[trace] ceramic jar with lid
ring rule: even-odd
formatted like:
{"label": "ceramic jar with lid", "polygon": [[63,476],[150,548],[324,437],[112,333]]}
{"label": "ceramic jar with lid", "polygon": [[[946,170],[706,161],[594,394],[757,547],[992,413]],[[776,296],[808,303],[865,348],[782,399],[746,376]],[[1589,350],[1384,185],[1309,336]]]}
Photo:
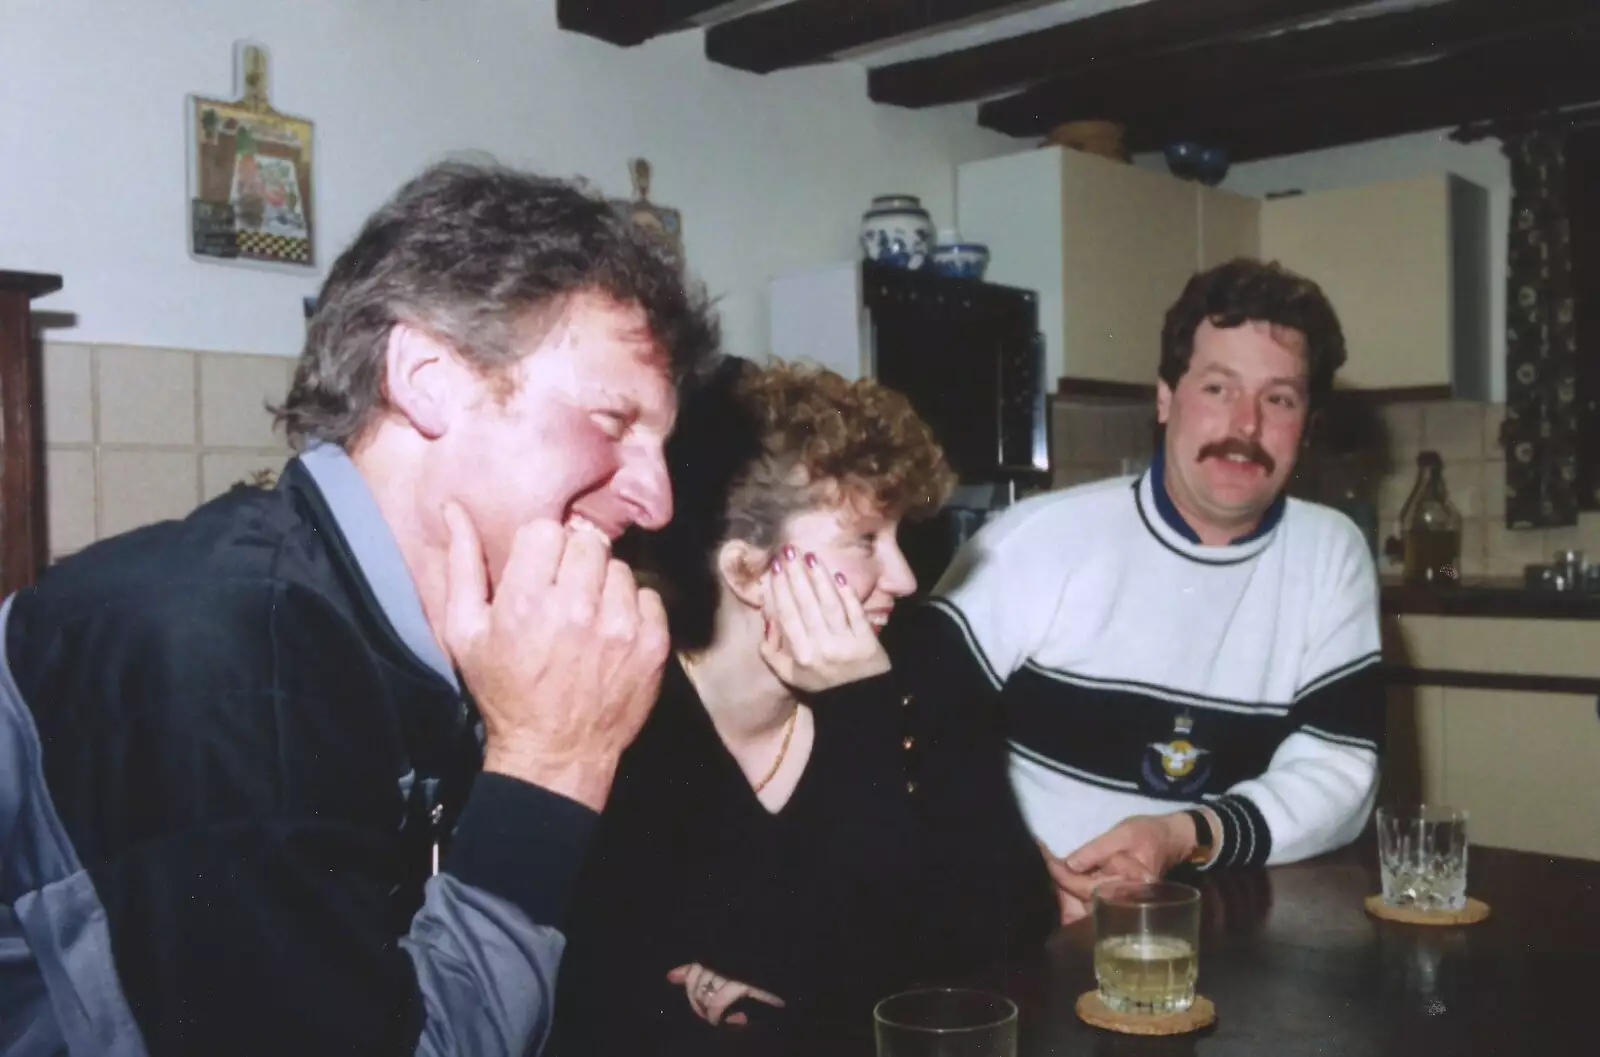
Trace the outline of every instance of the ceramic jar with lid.
{"label": "ceramic jar with lid", "polygon": [[935,230],[931,217],[915,195],[877,195],[861,218],[860,238],[864,257],[875,262],[918,271],[929,264],[934,246]]}

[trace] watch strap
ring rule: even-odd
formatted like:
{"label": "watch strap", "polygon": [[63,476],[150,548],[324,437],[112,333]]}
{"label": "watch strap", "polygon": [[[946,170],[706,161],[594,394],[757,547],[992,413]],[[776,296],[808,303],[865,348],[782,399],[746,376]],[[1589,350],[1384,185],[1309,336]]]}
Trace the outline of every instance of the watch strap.
{"label": "watch strap", "polygon": [[1188,860],[1191,864],[1204,865],[1211,861],[1215,847],[1215,836],[1209,820],[1205,812],[1199,809],[1188,809],[1184,812],[1193,820],[1196,837],[1196,846]]}

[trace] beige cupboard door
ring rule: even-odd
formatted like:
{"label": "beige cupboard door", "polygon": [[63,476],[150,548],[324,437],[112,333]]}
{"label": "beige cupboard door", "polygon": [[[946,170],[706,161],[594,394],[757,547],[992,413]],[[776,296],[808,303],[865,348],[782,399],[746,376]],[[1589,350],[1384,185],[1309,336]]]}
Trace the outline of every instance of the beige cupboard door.
{"label": "beige cupboard door", "polygon": [[1469,840],[1477,844],[1600,860],[1600,794],[1593,778],[1600,765],[1600,724],[1595,698],[1589,696],[1447,688],[1443,693],[1443,794],[1447,802],[1469,810]]}
{"label": "beige cupboard door", "polygon": [[1373,184],[1265,201],[1260,212],[1260,254],[1304,274],[1321,285],[1337,310],[1346,335],[1349,359],[1340,373],[1340,385],[1356,388],[1391,388],[1450,385],[1452,381],[1452,265],[1450,177],[1444,174]]}
{"label": "beige cupboard door", "polygon": [[1068,150],[1062,154],[1063,325],[1063,364],[1066,377],[1146,385],[1155,384],[1158,365],[1161,329],[1167,307],[1176,299],[1199,264],[1199,185],[1174,179],[1170,175]]}
{"label": "beige cupboard door", "polygon": [[1260,252],[1260,222],[1263,202],[1259,199],[1203,186],[1198,189],[1199,213],[1199,269],[1207,269],[1237,257],[1257,257]]}

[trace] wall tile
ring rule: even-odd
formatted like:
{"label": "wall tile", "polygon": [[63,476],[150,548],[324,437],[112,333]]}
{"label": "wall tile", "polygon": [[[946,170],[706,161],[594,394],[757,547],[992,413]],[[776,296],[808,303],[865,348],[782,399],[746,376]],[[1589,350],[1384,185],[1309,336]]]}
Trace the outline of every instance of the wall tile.
{"label": "wall tile", "polygon": [[1380,522],[1387,525],[1395,524],[1404,505],[1416,483],[1416,472],[1414,467],[1384,475],[1379,480],[1376,491]]}
{"label": "wall tile", "polygon": [[1577,532],[1579,549],[1584,550],[1588,562],[1600,562],[1600,513],[1580,513]]}
{"label": "wall tile", "polygon": [[59,558],[83,548],[96,539],[96,501],[95,453],[89,449],[66,449],[52,448],[47,450],[46,461],[47,512],[50,558]]}
{"label": "wall tile", "polygon": [[1409,402],[1383,405],[1378,410],[1385,431],[1388,449],[1393,457],[1395,469],[1410,468],[1414,470],[1416,453],[1422,448],[1423,427],[1422,404]]}
{"label": "wall tile", "polygon": [[1446,461],[1443,473],[1449,497],[1463,518],[1476,518],[1484,515],[1483,481],[1484,477],[1484,464],[1481,458],[1459,459],[1453,463]]}
{"label": "wall tile", "polygon": [[287,444],[274,429],[271,414],[264,408],[267,402],[280,403],[285,397],[295,362],[294,358],[206,353],[199,356],[200,382],[200,441],[207,448],[279,448],[287,451]]}
{"label": "wall tile", "polygon": [[1464,520],[1462,525],[1460,571],[1463,577],[1480,577],[1488,574],[1487,546],[1487,530],[1485,521],[1477,518]]}
{"label": "wall tile", "polygon": [[89,345],[46,342],[42,351],[43,390],[45,405],[45,435],[47,444],[92,444],[94,440],[94,399],[92,379],[92,349]]}
{"label": "wall tile", "polygon": [[1058,469],[1063,466],[1070,464],[1073,460],[1071,431],[1073,427],[1071,421],[1073,409],[1062,401],[1051,401],[1051,413],[1050,442],[1053,466]]}
{"label": "wall tile", "polygon": [[1153,449],[1152,440],[1155,409],[1142,404],[1109,408],[1106,433],[1107,455],[1119,459],[1126,457],[1142,457],[1150,455]]}
{"label": "wall tile", "polygon": [[1500,431],[1505,415],[1505,404],[1492,403],[1484,405],[1484,451],[1487,459],[1503,461],[1505,456],[1504,450],[1500,444]]}
{"label": "wall tile", "polygon": [[1069,460],[1081,463],[1104,459],[1108,455],[1106,433],[1106,417],[1104,408],[1091,405],[1075,404],[1068,405],[1065,417],[1066,453]]}
{"label": "wall tile", "polygon": [[1504,459],[1485,461],[1482,468],[1483,512],[1486,519],[1503,521],[1505,510],[1505,466]]}
{"label": "wall tile", "polygon": [[199,459],[194,453],[110,448],[102,447],[99,456],[100,533],[102,538],[160,520],[185,516],[197,505],[199,494]]}
{"label": "wall tile", "polygon": [[1422,440],[1424,448],[1438,452],[1444,460],[1447,473],[1452,462],[1467,460],[1481,460],[1484,455],[1484,405],[1477,402],[1455,401],[1440,401],[1426,406],[1423,412]]}
{"label": "wall tile", "polygon": [[201,457],[201,477],[202,501],[208,500],[229,490],[237,483],[248,483],[261,471],[269,471],[275,476],[281,471],[288,458],[287,452],[267,449],[255,453],[241,452],[204,452]]}
{"label": "wall tile", "polygon": [[1485,522],[1488,574],[1492,576],[1510,576],[1521,577],[1527,564],[1549,562],[1551,550],[1547,544],[1545,530],[1513,530],[1506,528],[1503,522]]}
{"label": "wall tile", "polygon": [[102,444],[124,444],[181,446],[194,444],[196,436],[195,361],[193,353],[175,350],[109,346],[98,347],[95,351],[99,421],[98,441]]}

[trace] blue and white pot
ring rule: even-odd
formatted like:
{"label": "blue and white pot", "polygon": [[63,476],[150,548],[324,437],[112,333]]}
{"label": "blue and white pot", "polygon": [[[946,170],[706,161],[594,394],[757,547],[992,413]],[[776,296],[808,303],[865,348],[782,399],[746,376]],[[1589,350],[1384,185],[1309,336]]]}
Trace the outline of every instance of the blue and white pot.
{"label": "blue and white pot", "polygon": [[860,235],[864,258],[872,261],[917,271],[928,266],[934,244],[935,230],[929,214],[917,197],[908,195],[882,195],[874,198],[871,207],[863,214]]}
{"label": "blue and white pot", "polygon": [[941,241],[933,253],[933,267],[938,274],[949,277],[982,280],[991,257],[989,248],[985,244],[958,241]]}

